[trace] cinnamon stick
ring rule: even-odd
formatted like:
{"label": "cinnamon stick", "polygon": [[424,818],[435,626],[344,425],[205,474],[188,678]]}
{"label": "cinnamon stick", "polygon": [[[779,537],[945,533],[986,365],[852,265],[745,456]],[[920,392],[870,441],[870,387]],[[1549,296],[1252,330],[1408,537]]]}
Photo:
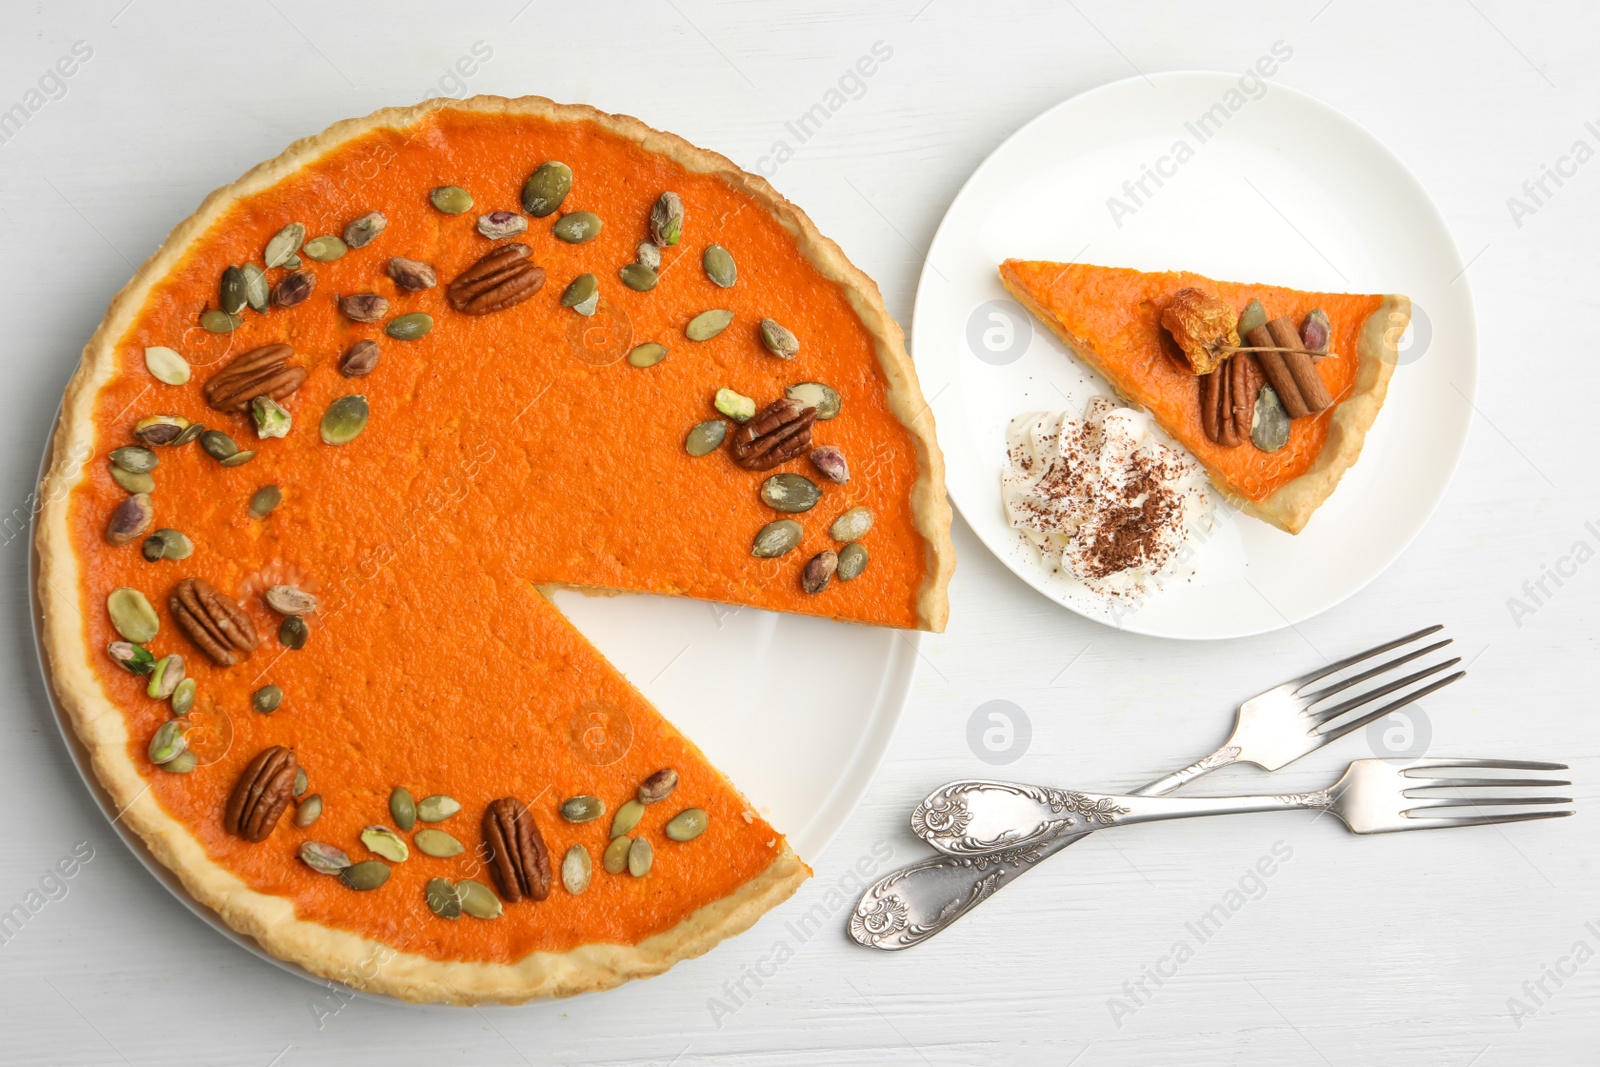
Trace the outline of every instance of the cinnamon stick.
{"label": "cinnamon stick", "polygon": [[[1285,361],[1285,354],[1277,352],[1257,352],[1259,365],[1267,381],[1271,384],[1291,419],[1304,417],[1311,413]],[[1274,338],[1266,324],[1249,330],[1246,338],[1251,346],[1260,348],[1283,347]],[[1300,347],[1297,337],[1295,347]]]}
{"label": "cinnamon stick", "polygon": [[[1302,352],[1278,353],[1298,387],[1300,396],[1310,412],[1317,412],[1331,405],[1332,398],[1315,367],[1312,357]],[[1275,345],[1290,348],[1303,348],[1304,344],[1298,330],[1288,317],[1280,317],[1269,322],[1266,327]]]}

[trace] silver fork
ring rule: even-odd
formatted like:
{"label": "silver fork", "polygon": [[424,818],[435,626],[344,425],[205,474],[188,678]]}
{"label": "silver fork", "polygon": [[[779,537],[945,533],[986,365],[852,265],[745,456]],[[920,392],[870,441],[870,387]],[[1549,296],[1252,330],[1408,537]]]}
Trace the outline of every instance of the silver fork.
{"label": "silver fork", "polygon": [[[1468,797],[1432,795],[1423,791],[1446,788],[1459,789],[1549,788],[1571,785],[1570,781],[1544,778],[1466,777],[1417,773],[1467,769],[1542,771],[1566,770],[1565,764],[1527,761],[1463,758],[1430,758],[1413,761],[1365,759],[1352,762],[1340,779],[1325,789],[1293,794],[1185,798],[1093,793],[979,779],[948,784],[918,807],[959,813],[937,830],[912,818],[920,836],[942,851],[956,856],[994,848],[1018,847],[1077,830],[1100,830],[1139,823],[1215,815],[1297,810],[1326,810],[1357,835],[1538,820],[1572,815],[1570,797],[1481,794]],[[1486,811],[1482,809],[1544,805],[1544,810],[1514,812]],[[1476,814],[1429,814],[1437,810],[1466,807],[1478,809]]]}
{"label": "silver fork", "polygon": [[[1135,795],[1153,796],[1168,793],[1218,768],[1243,761],[1272,772],[1339,738],[1462,678],[1465,671],[1435,677],[1460,662],[1459,656],[1392,679],[1397,669],[1452,643],[1448,637],[1418,647],[1418,643],[1443,629],[1437,624],[1367,650],[1274,687],[1242,703],[1237,710],[1233,731],[1223,745],[1206,757],[1133,791]],[[886,950],[907,949],[943,931],[1036,864],[1086,836],[1091,830],[1075,829],[1018,846],[966,855],[939,855],[890,873],[867,888],[848,921],[848,933],[859,945]],[[1312,690],[1316,683],[1393,651],[1398,654],[1351,676]],[[1434,679],[1373,710],[1364,710],[1373,702],[1429,679]],[[1379,684],[1330,704],[1334,697],[1368,681]],[[1362,713],[1346,722],[1334,721],[1356,712]]]}

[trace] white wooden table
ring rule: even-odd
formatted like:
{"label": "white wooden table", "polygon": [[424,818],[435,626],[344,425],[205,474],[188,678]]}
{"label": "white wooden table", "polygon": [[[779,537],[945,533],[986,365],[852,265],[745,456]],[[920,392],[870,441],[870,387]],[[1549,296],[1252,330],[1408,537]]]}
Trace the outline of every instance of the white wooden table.
{"label": "white wooden table", "polygon": [[[0,305],[4,318],[1,480],[3,617],[5,820],[0,909],[38,905],[0,947],[0,1062],[77,1064],[452,1062],[562,1064],[1283,1064],[1592,1064],[1600,1013],[1600,906],[1595,803],[1600,741],[1592,684],[1600,590],[1600,516],[1592,427],[1600,385],[1595,244],[1600,229],[1600,84],[1592,53],[1600,18],[1591,4],[1294,2],[1227,5],[915,1],[867,5],[669,2],[338,5],[292,0],[229,5],[111,0],[87,5],[11,5],[0,34],[0,108],[30,108],[25,124],[0,127]],[[1241,70],[1278,39],[1294,49],[1276,81],[1313,93],[1372,129],[1420,175],[1453,226],[1479,307],[1483,371],[1470,445],[1452,489],[1424,534],[1388,573],[1336,611],[1273,636],[1215,646],[1121,636],[1054,607],[1004,571],[959,522],[950,632],[927,642],[911,705],[875,787],[794,902],[708,956],[599,998],[480,1012],[344,1001],[258,962],[197,922],[119,844],[81,787],[43,701],[27,629],[25,519],[41,441],[75,357],[113,291],[207,191],[328,122],[433,93],[536,93],[635,114],[764,171],[881,284],[893,313],[908,320],[922,255],[952,193],[999,140],[1047,106],[1106,80],[1174,68]],[[968,717],[987,700],[1009,700],[1028,714],[1032,741],[1005,773],[1028,780],[1132,785],[1183,763],[1218,740],[1232,701],[1333,656],[1433,620],[1448,621],[1471,664],[1470,680],[1425,703],[1409,743],[1441,753],[1563,758],[1573,764],[1580,817],[1526,826],[1357,840],[1326,819],[1257,816],[1096,836],[1008,890],[956,930],[908,954],[875,955],[846,942],[838,887],[923,853],[905,828],[905,811],[932,784],[987,769],[967,748]],[[1311,787],[1384,740],[1355,736],[1285,772],[1287,789]],[[1256,785],[1243,769],[1207,783],[1212,792]],[[93,856],[62,881],[47,876],[76,850]],[[796,923],[814,905],[829,917],[809,936]],[[1227,916],[1197,936],[1197,920],[1220,902]],[[857,59],[877,53],[873,76],[850,81]],[[828,113],[797,136],[795,122],[821,102]]]}

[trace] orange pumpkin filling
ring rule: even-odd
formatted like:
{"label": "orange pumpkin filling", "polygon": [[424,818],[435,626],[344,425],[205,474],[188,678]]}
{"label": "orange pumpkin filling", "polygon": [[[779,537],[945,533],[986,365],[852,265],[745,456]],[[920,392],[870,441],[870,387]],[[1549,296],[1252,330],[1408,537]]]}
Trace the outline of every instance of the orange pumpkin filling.
{"label": "orange pumpkin filling", "polygon": [[[161,804],[191,829],[211,857],[256,890],[292,899],[299,916],[438,959],[506,962],[597,941],[633,944],[742,885],[772,861],[781,838],[538,592],[540,583],[562,583],[690,597],[909,628],[929,563],[909,504],[918,470],[914,441],[889,409],[872,338],[839,286],[821,276],[770,212],[714,175],[693,173],[591,124],[442,110],[405,131],[370,131],[230,209],[162,280],[117,348],[121,371],[97,398],[95,461],[71,502],[72,536],[85,570],[81,604],[91,650],[117,640],[103,602],[114,587],[142,589],[163,618],[153,654],[181,653],[198,684],[201,768],[184,776],[150,768],[144,746],[169,709],[107,659],[96,670],[130,727],[129,751]],[[816,426],[815,438],[850,457],[851,481],[837,486],[797,462],[824,490],[797,549],[776,560],[751,556],[756,531],[780,516],[758,499],[762,475],[737,468],[726,449],[693,459],[683,441],[723,386],[766,404],[800,381],[826,382],[844,397],[840,416]],[[509,905],[499,920],[439,920],[423,904],[428,878],[491,880],[475,852],[483,806],[500,796],[519,796],[535,815],[556,867],[571,844],[587,845],[596,873],[581,897],[556,887],[544,903]],[[567,245],[539,218],[519,238],[549,277],[534,298],[495,314],[464,316],[447,303],[446,284],[494,246],[474,229],[479,213],[516,209],[529,171],[550,158],[568,162],[577,176],[561,212],[594,211],[605,223],[596,240]],[[107,517],[125,497],[102,463],[142,416],[170,412],[227,432],[257,457],[225,469],[193,445],[159,449],[154,526],[180,528],[196,545],[190,560],[153,562],[104,542]],[[304,221],[309,236],[332,234],[371,209],[387,214],[385,233],[333,262],[304,264],[318,279],[312,297],[292,308],[245,314],[239,330],[211,335],[196,325],[227,265],[254,261],[285,222]],[[386,800],[392,787],[455,796],[464,810],[439,826],[468,846],[464,856],[435,860],[414,849],[381,890],[357,893],[295,860],[302,841],[323,840],[367,860],[357,836],[366,824],[390,824]],[[222,831],[222,810],[241,768],[264,746],[291,746],[325,807],[320,822],[299,830],[287,814],[268,841],[252,846]],[[283,403],[296,422],[288,438],[257,441],[249,417],[208,408],[201,387],[233,355],[281,341],[310,375]],[[217,668],[178,630],[166,608],[170,589],[184,576],[201,575],[253,613],[263,646],[238,667]],[[666,766],[681,772],[675,794],[648,808],[638,831],[655,845],[656,863],[645,879],[601,873],[611,815],[647,775]],[[800,567],[833,542],[828,523],[858,504],[874,510],[866,573],[812,596],[800,587]],[[663,250],[660,285],[637,293],[615,281],[634,256],[658,193],[679,192],[688,215],[682,243]],[[287,576],[322,599],[304,650],[285,651],[258,593]],[[372,292],[390,299],[392,317],[421,310],[435,319],[427,336],[406,342],[339,313],[336,296]],[[318,440],[318,420],[338,396],[365,394],[371,422],[356,440],[334,448]],[[143,364],[146,345],[176,348],[195,366],[183,387],[156,383]],[[440,284],[421,293],[398,289],[384,270],[391,255],[432,263]],[[793,363],[766,354],[756,328],[763,316],[783,322],[804,344]],[[341,354],[361,338],[379,342],[382,360],[371,376],[347,380],[336,370]],[[584,272],[598,276],[603,300],[591,318],[559,305],[565,285]],[[733,311],[733,327],[703,344],[684,339],[683,324],[708,307]],[[722,290],[701,269],[702,250],[715,241],[738,261],[739,284]],[[686,806],[706,809],[710,828],[692,843],[669,842],[662,826]],[[555,814],[562,800],[583,793],[605,800],[606,817],[574,826]],[[454,183],[477,199],[470,212],[449,216],[429,205],[428,190]],[[640,370],[621,357],[646,340],[671,348],[664,362]],[[282,504],[264,519],[248,514],[250,496],[268,483],[282,487]],[[287,695],[273,715],[252,712],[251,693],[270,682]]]}
{"label": "orange pumpkin filling", "polygon": [[[1357,340],[1369,316],[1383,304],[1383,296],[1304,292],[1282,287],[1217,281],[1189,272],[1146,273],[1130,269],[1007,259],[1000,269],[1003,283],[1038,316],[1077,339],[1076,351],[1104,373],[1122,395],[1150,410],[1165,429],[1210,469],[1223,475],[1232,491],[1258,504],[1309,469],[1327,441],[1329,417],[1355,387],[1358,369]],[[1298,322],[1314,308],[1321,308],[1331,320],[1330,350],[1339,357],[1318,360],[1314,367],[1334,401],[1315,415],[1292,420],[1287,445],[1269,454],[1246,443],[1230,449],[1209,439],[1202,426],[1197,379],[1161,322],[1161,314],[1179,290],[1193,287],[1217,296],[1240,312],[1255,298],[1273,318],[1284,316]]]}

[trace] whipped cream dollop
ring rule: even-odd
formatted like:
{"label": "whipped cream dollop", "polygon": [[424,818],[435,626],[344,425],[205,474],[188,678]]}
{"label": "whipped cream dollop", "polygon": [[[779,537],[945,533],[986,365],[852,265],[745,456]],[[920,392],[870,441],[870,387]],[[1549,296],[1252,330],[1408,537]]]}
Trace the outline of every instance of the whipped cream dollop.
{"label": "whipped cream dollop", "polygon": [[1098,594],[1134,601],[1169,581],[1192,577],[1194,551],[1184,551],[1190,541],[1211,531],[1216,505],[1202,468],[1192,457],[1159,439],[1148,413],[1120,406],[1106,398],[1094,398],[1081,420],[1069,413],[1030,412],[1013,419],[1008,430],[1008,464],[1002,473],[1003,500],[1010,524],[1039,551],[1044,560]]}

